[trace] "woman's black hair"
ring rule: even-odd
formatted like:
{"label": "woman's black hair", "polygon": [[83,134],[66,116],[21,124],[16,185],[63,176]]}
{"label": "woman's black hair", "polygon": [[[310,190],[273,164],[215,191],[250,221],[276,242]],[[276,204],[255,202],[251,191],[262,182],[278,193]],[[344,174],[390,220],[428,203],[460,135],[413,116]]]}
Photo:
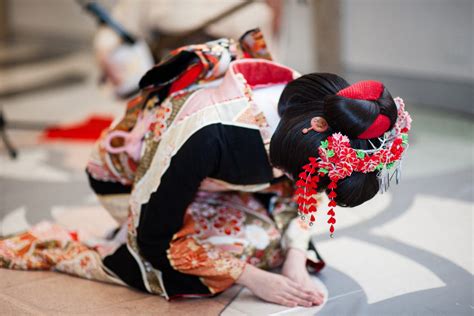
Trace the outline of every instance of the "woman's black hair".
{"label": "woman's black hair", "polygon": [[[390,129],[394,125],[397,118],[397,108],[388,90],[384,87],[381,96],[375,101],[351,99],[335,95],[341,90],[349,86],[344,79],[334,74],[324,73],[312,73],[301,77],[289,83],[285,88],[279,100],[278,109],[281,120],[271,140],[270,149],[270,160],[274,166],[284,170],[296,180],[304,165],[308,163],[308,157],[317,157],[319,144],[333,133],[340,132],[349,137],[352,148],[371,149],[370,141],[356,137],[363,133],[375,120],[379,114],[385,114],[390,120]],[[338,181],[337,196],[335,200],[338,205],[352,207],[359,205],[372,198],[379,191],[379,185],[375,171],[370,173],[353,172],[351,176]],[[320,133],[312,131],[306,134],[302,134],[303,129],[311,126],[311,119],[318,116],[325,118],[329,126],[327,131]],[[330,181],[326,175],[319,181],[319,190],[325,190]],[[377,145],[380,141],[377,138],[370,140],[373,144]]]}

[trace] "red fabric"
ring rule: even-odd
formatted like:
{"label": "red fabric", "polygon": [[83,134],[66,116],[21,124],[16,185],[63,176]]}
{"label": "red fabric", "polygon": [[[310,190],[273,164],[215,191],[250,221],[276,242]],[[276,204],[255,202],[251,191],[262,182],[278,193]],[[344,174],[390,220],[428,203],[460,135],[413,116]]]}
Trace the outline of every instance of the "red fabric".
{"label": "red fabric", "polygon": [[379,98],[383,91],[383,83],[376,81],[368,80],[366,81],[361,81],[354,84],[342,90],[337,93],[338,96],[342,96],[347,98],[363,100],[369,100],[374,101]]}
{"label": "red fabric", "polygon": [[99,138],[103,130],[110,126],[113,120],[113,117],[105,116],[93,115],[85,120],[78,123],[68,125],[54,126],[45,129],[42,135],[42,139],[46,140],[59,139],[77,140],[86,141],[94,141]]}
{"label": "red fabric", "polygon": [[388,130],[390,126],[390,120],[387,116],[380,114],[379,114],[376,119],[368,129],[358,136],[359,139],[370,139],[375,138],[380,136]]}
{"label": "red fabric", "polygon": [[142,97],[143,96],[139,95],[135,97],[129,101],[128,100],[127,106],[127,110],[131,109],[139,104],[142,100]]}
{"label": "red fabric", "polygon": [[196,82],[204,67],[203,67],[202,63],[198,63],[198,64],[193,65],[186,70],[183,75],[172,84],[170,90],[170,94],[176,91],[182,90],[183,89],[187,87]]}
{"label": "red fabric", "polygon": [[311,269],[312,267],[312,273],[317,273],[321,271],[325,266],[325,262],[321,260],[316,262],[312,261],[311,259],[307,259],[306,263]]}
{"label": "red fabric", "polygon": [[[361,81],[354,84],[338,92],[337,95],[352,99],[366,100],[375,101],[379,99],[383,91],[383,83],[376,81],[369,80],[367,81]],[[368,139],[375,138],[380,136],[387,131],[390,126],[390,120],[386,115],[379,114],[375,120],[368,129],[358,136],[359,139]]]}
{"label": "red fabric", "polygon": [[293,74],[290,69],[266,62],[249,62],[247,63],[239,63],[234,65],[234,71],[237,73],[241,73],[247,81],[251,88],[263,85],[267,86],[268,85],[276,84],[287,83],[293,80]]}
{"label": "red fabric", "polygon": [[69,234],[73,241],[77,241],[79,240],[78,237],[78,233],[75,231],[70,231]]}
{"label": "red fabric", "polygon": [[252,57],[249,53],[244,51],[243,54],[243,58],[252,58]]}

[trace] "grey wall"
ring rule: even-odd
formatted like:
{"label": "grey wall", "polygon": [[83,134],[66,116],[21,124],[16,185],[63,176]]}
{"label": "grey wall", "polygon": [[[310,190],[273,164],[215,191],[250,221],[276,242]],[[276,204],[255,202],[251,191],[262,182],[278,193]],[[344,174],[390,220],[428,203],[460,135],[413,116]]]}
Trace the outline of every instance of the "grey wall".
{"label": "grey wall", "polygon": [[469,112],[473,111],[474,93],[474,1],[470,0],[342,0],[342,62],[350,80],[357,80],[368,77],[383,80],[394,94],[399,94],[413,102]]}
{"label": "grey wall", "polygon": [[46,33],[54,37],[66,37],[71,40],[90,41],[93,33],[96,27],[95,21],[83,11],[75,0],[8,0],[9,4],[11,29],[16,33],[24,34],[29,32],[33,36]]}
{"label": "grey wall", "polygon": [[317,44],[314,28],[315,24],[313,20],[314,16],[315,2],[312,0],[305,1],[293,0],[286,0],[284,6],[284,12],[280,29],[278,48],[276,52],[276,56],[278,61],[302,73],[313,72],[317,70],[317,60],[316,56]]}

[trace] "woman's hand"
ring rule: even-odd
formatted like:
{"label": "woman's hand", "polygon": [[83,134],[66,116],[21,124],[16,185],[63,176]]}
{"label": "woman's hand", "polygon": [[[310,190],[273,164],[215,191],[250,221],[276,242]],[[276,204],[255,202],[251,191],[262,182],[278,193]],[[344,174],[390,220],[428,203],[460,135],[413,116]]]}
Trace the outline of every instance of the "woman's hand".
{"label": "woman's hand", "polygon": [[284,276],[259,269],[249,264],[247,264],[237,283],[246,286],[256,296],[266,301],[290,307],[294,307],[298,305],[308,307],[312,306],[314,304],[320,304],[322,301],[316,293],[295,282]]}
{"label": "woman's hand", "polygon": [[311,277],[307,270],[306,265],[306,255],[303,251],[294,248],[290,248],[287,253],[287,254],[282,270],[282,274],[306,289],[316,293],[317,301],[316,305],[319,305],[323,302],[324,298],[323,294],[321,293],[311,278]]}

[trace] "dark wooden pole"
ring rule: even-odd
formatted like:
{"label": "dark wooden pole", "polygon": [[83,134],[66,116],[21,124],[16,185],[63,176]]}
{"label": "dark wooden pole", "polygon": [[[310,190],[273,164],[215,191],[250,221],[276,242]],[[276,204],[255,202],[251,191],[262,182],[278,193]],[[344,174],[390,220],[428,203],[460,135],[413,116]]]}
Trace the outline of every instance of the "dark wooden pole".
{"label": "dark wooden pole", "polygon": [[6,41],[8,36],[9,30],[8,11],[7,13],[8,7],[8,1],[10,0],[0,0],[0,43],[4,42]]}
{"label": "dark wooden pole", "polygon": [[313,7],[315,11],[314,20],[316,33],[317,59],[318,70],[321,72],[341,73],[342,69],[341,52],[341,0],[312,0],[316,2]]}

